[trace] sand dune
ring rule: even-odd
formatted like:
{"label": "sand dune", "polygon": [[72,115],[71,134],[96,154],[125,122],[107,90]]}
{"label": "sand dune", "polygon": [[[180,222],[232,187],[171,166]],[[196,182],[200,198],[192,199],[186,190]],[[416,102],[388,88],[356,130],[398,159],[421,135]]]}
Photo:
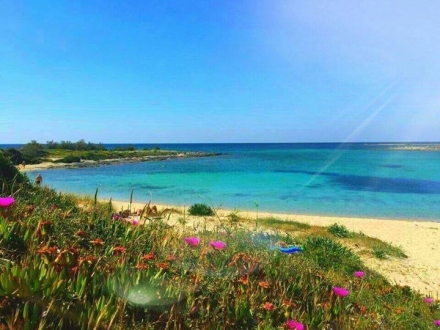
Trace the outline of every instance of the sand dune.
{"label": "sand dune", "polygon": [[[385,276],[392,283],[407,285],[424,294],[440,298],[440,246],[439,242],[440,236],[440,223],[434,222],[403,220],[393,220],[337,217],[302,215],[282,214],[259,212],[258,217],[273,216],[281,219],[306,223],[316,226],[328,226],[336,223],[344,225],[350,230],[356,232],[362,232],[368,236],[376,238],[402,248],[408,259],[393,259],[381,260],[373,258],[363,258],[364,262],[370,267]],[[202,223],[206,226],[207,222],[198,217],[189,217],[187,225],[194,227]],[[117,210],[128,209],[129,202],[112,202]],[[256,212],[239,212],[240,217],[252,219],[256,218]],[[132,203],[131,210],[141,210],[146,204]],[[157,205],[159,210],[168,207],[173,207],[183,211],[183,206]],[[232,210],[217,210],[220,217],[228,215]],[[171,222],[177,223],[176,217],[170,217]],[[215,221],[211,220],[211,226]]]}

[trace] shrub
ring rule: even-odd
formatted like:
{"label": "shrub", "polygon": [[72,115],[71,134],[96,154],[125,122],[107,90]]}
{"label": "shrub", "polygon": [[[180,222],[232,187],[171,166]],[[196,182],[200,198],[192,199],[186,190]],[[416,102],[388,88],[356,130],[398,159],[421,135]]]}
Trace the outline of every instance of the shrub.
{"label": "shrub", "polygon": [[304,245],[305,255],[314,261],[322,270],[338,269],[343,271],[348,274],[349,274],[358,269],[362,268],[362,264],[358,256],[356,256],[353,252],[332,239],[320,237],[309,237],[305,240]]}
{"label": "shrub", "polygon": [[24,145],[20,150],[27,164],[36,164],[41,162],[41,157],[45,156],[48,152],[44,151],[43,146],[34,140],[31,141],[31,142]]}
{"label": "shrub", "polygon": [[13,164],[16,165],[22,164],[25,160],[22,153],[18,150],[13,148],[9,148],[4,151],[4,153],[7,157],[8,156]]}
{"label": "shrub", "polygon": [[230,219],[231,223],[235,223],[239,222],[240,218],[238,214],[238,211],[237,210],[233,210],[235,211],[231,212],[226,216]]}
{"label": "shrub", "polygon": [[0,192],[2,188],[3,190],[3,185],[8,186],[8,185],[12,185],[14,182],[17,183],[27,182],[26,177],[19,172],[11,162],[9,158],[5,156],[1,151],[0,153]]}
{"label": "shrub", "polygon": [[82,159],[97,161],[101,160],[106,159],[106,155],[100,152],[87,152],[83,154],[82,155]]}
{"label": "shrub", "polygon": [[201,216],[210,216],[214,215],[214,213],[213,209],[209,206],[205,204],[193,204],[189,209],[188,211],[190,215]]}
{"label": "shrub", "polygon": [[337,237],[344,238],[351,237],[352,235],[350,231],[343,225],[339,225],[336,223],[334,223],[334,224],[328,227],[328,232],[329,232],[335,236]]}
{"label": "shrub", "polygon": [[54,162],[59,163],[73,163],[80,162],[81,160],[81,158],[76,156],[70,155],[68,155],[63,158],[56,161]]}

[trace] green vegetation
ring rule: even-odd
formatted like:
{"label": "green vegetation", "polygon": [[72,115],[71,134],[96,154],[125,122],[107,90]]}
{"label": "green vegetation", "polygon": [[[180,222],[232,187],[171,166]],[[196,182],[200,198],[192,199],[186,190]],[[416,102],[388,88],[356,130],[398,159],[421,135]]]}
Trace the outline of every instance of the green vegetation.
{"label": "green vegetation", "polygon": [[27,181],[26,177],[20,174],[10,161],[8,155],[4,153],[0,150],[0,188],[3,195],[11,194],[17,189],[17,185]]}
{"label": "green vegetation", "polygon": [[307,237],[304,243],[304,248],[306,256],[313,260],[319,268],[327,271],[332,269],[336,269],[342,271],[348,275],[363,267],[358,256],[353,253],[352,251],[331,239],[317,236],[319,237]]}
{"label": "green vegetation", "polygon": [[[37,141],[33,140],[32,141],[24,145],[18,152],[22,154],[19,157],[17,151],[18,150],[15,150],[16,156],[15,160],[19,160],[23,159],[27,164],[35,164],[40,163],[42,158],[48,154],[48,152],[44,150],[43,145],[39,144]],[[14,164],[17,165],[19,164]]]}
{"label": "green vegetation", "polygon": [[82,139],[77,142],[65,141],[57,142],[51,141],[47,141],[46,146],[47,149],[55,149],[72,150],[83,151],[98,150],[102,151],[106,150],[105,146],[101,143],[95,144],[96,143],[87,142]]}
{"label": "green vegetation", "polygon": [[71,163],[80,162],[81,160],[81,158],[77,156],[69,155],[55,161],[57,163]]}
{"label": "green vegetation", "polygon": [[336,223],[334,223],[334,224],[328,227],[328,232],[332,234],[337,237],[344,238],[350,237],[354,236],[350,232],[344,225],[340,225]]}
{"label": "green vegetation", "polygon": [[375,257],[379,259],[386,259],[387,257],[387,255],[386,250],[381,247],[377,246],[375,246],[372,248],[372,252]]}
{"label": "green vegetation", "polygon": [[265,227],[270,228],[275,228],[279,230],[287,231],[300,230],[305,230],[310,229],[311,226],[309,224],[295,221],[287,221],[275,218],[276,217],[268,217],[264,218],[261,218],[258,220],[259,224]]}
{"label": "green vegetation", "polygon": [[188,210],[188,212],[190,215],[199,216],[212,216],[215,214],[212,208],[209,206],[205,204],[192,204]]}
{"label": "green vegetation", "polygon": [[[324,229],[291,227],[288,233],[273,234],[236,228],[229,230],[223,226],[212,231],[195,231],[192,227],[173,228],[166,223],[164,218],[148,218],[144,227],[130,220],[130,212],[114,213],[111,204],[99,204],[96,198],[81,199],[31,184],[0,152],[0,197],[13,196],[16,202],[8,207],[0,207],[0,329],[252,329],[286,329],[288,320],[296,320],[304,324],[307,329],[432,329],[434,319],[440,319],[440,305],[438,301],[428,305],[422,296],[405,287],[392,285],[379,275],[365,267],[357,255]],[[270,247],[274,245],[302,245],[305,253],[285,254]],[[344,287],[350,292],[346,297],[336,295],[334,287]],[[357,235],[340,241],[364,242],[368,237]],[[354,277],[353,271],[365,271],[365,278]],[[277,219],[267,220],[262,223],[278,223]]]}
{"label": "green vegetation", "polygon": [[59,142],[49,141],[45,144],[41,144],[33,140],[19,149],[9,148],[3,151],[3,154],[9,158],[14,165],[29,164],[38,164],[43,162],[66,163],[78,163],[82,161],[92,161],[115,160],[127,159],[129,160],[142,159],[146,160],[149,156],[157,159],[161,157],[167,157],[181,155],[210,155],[212,154],[189,153],[185,153],[174,151],[162,150],[157,146],[150,149],[146,148],[137,150],[133,145],[123,146],[119,146],[108,151],[102,143],[97,144],[80,140],[78,142],[64,141]]}
{"label": "green vegetation", "polygon": [[229,220],[231,224],[237,224],[240,220],[240,218],[238,210],[235,210],[231,212],[227,215],[227,217]]}
{"label": "green vegetation", "polygon": [[391,257],[403,258],[407,258],[407,255],[398,247],[393,246],[393,245],[381,242],[376,243],[372,248],[372,253],[376,258],[381,259],[385,259]]}

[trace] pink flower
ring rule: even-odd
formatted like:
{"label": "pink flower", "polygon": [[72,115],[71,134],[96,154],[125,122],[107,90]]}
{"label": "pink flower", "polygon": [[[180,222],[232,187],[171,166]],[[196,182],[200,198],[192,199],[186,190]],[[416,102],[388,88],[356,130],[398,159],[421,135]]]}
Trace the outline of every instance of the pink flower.
{"label": "pink flower", "polygon": [[434,323],[435,326],[439,326],[440,328],[440,320],[435,320]]}
{"label": "pink flower", "polygon": [[226,244],[224,242],[220,241],[211,241],[209,244],[215,249],[220,250],[224,250],[226,248]]}
{"label": "pink flower", "polygon": [[424,300],[424,302],[426,302],[428,304],[432,304],[434,301],[434,299],[430,297],[426,297]]}
{"label": "pink flower", "polygon": [[295,320],[290,319],[286,321],[286,325],[287,329],[294,330],[304,330],[304,325],[301,323]]}
{"label": "pink flower", "polygon": [[121,216],[117,214],[113,214],[112,216],[112,220],[120,220],[123,218]]}
{"label": "pink flower", "polygon": [[200,241],[201,240],[197,237],[186,237],[188,238],[184,238],[184,241],[190,246],[195,246],[199,245]]}
{"label": "pink flower", "polygon": [[350,292],[346,289],[339,287],[333,287],[333,291],[337,296],[344,297],[348,295],[349,293]]}
{"label": "pink flower", "polygon": [[132,220],[132,224],[135,226],[139,225],[140,221],[139,223],[139,220]]}
{"label": "pink flower", "polygon": [[355,273],[354,271],[354,276],[359,278],[363,278],[365,276],[365,272],[361,271],[356,271]]}
{"label": "pink flower", "polygon": [[6,207],[4,208],[11,206],[13,203],[14,205],[15,199],[12,197],[0,197],[0,207]]}

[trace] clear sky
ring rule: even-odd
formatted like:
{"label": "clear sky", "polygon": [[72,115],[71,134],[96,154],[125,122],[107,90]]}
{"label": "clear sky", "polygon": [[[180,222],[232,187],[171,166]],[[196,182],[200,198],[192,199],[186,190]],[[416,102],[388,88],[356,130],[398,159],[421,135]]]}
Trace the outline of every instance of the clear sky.
{"label": "clear sky", "polygon": [[57,1],[5,0],[0,2],[0,143],[24,143],[34,139],[40,142],[83,139],[94,142],[184,143],[189,142],[340,142],[363,141],[440,141],[440,0],[357,1],[219,0],[178,1],[154,0]]}

